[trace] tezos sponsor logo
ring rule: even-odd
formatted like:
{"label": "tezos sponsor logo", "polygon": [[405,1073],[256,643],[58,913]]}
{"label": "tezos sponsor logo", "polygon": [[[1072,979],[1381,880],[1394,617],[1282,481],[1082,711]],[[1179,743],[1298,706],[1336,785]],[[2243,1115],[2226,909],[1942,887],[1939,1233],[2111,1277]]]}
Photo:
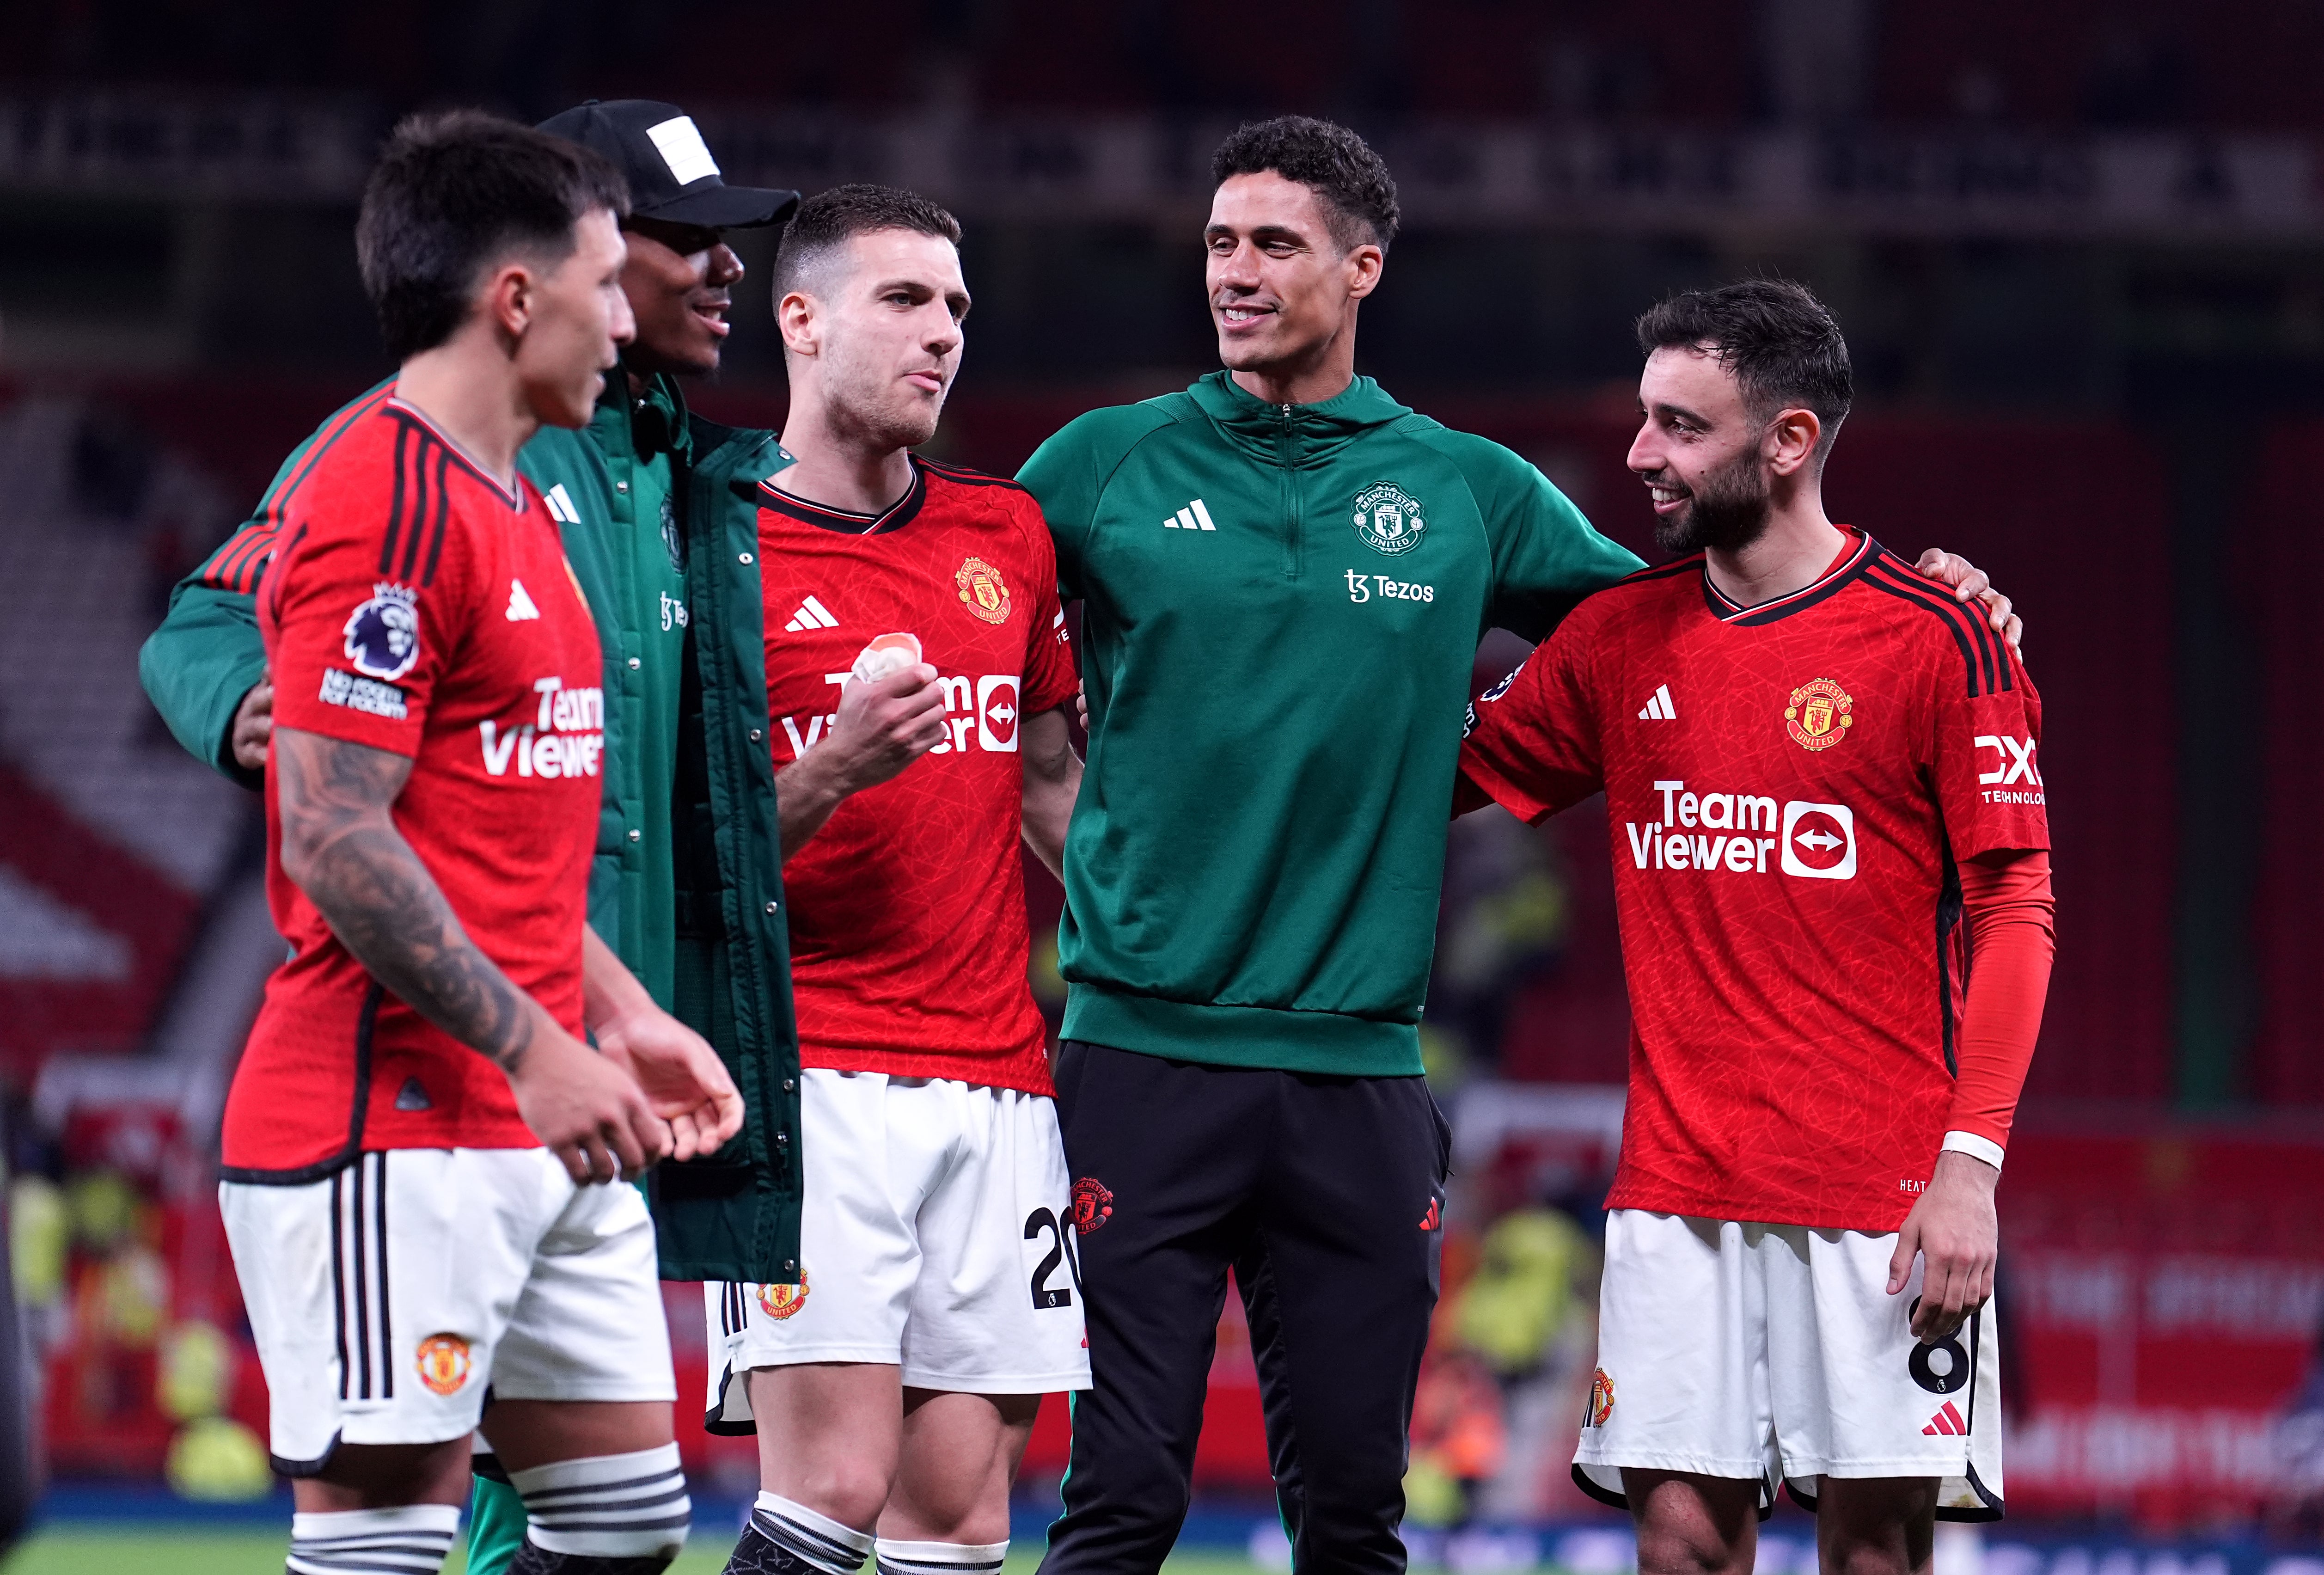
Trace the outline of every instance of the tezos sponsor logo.
{"label": "tezos sponsor logo", "polygon": [[1375,549],[1390,556],[1402,555],[1418,545],[1426,527],[1420,502],[1393,483],[1380,482],[1355,495],[1351,523],[1356,534]]}
{"label": "tezos sponsor logo", "polygon": [[567,688],[559,677],[538,679],[532,686],[539,699],[534,720],[511,727],[494,720],[484,720],[479,726],[484,764],[489,776],[501,778],[513,771],[517,778],[551,778],[599,776],[603,759],[604,712],[602,689],[596,686]]}
{"label": "tezos sponsor logo", "polygon": [[1849,880],[1858,872],[1858,847],[1852,809],[1846,805],[1804,801],[1778,802],[1771,796],[1734,793],[1695,794],[1680,780],[1660,780],[1653,785],[1662,799],[1662,819],[1623,824],[1637,870],[1722,871],[1741,875],[1768,873],[1772,855],[1775,869],[1784,875],[1809,880]]}
{"label": "tezos sponsor logo", "polygon": [[389,682],[401,678],[415,665],[420,653],[416,591],[398,585],[381,582],[374,585],[374,595],[355,609],[345,626],[343,649],[346,659],[364,677]]}
{"label": "tezos sponsor logo", "polygon": [[1370,576],[1351,569],[1344,573],[1351,602],[1359,604],[1370,601],[1377,595],[1379,599],[1433,603],[1434,586],[1399,581],[1385,576]]}

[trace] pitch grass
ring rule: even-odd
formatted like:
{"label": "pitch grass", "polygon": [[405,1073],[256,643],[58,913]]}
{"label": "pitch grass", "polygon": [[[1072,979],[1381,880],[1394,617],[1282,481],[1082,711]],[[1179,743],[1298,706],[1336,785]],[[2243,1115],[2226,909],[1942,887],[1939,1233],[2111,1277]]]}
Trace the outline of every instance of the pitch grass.
{"label": "pitch grass", "polygon": [[[76,1527],[60,1527],[40,1532],[0,1566],[5,1575],[122,1575],[149,1571],[155,1575],[278,1575],[282,1569],[287,1540],[281,1534],[217,1533],[199,1531],[106,1532]],[[1170,1575],[1257,1575],[1256,1567],[1243,1559],[1206,1554],[1175,1556],[1166,1567]],[[669,1575],[719,1575],[729,1550],[726,1544],[699,1538],[670,1568]],[[1005,1575],[1031,1575],[1038,1561],[1038,1548],[1012,1550]],[[465,1547],[459,1547],[445,1567],[445,1575],[465,1575]]]}

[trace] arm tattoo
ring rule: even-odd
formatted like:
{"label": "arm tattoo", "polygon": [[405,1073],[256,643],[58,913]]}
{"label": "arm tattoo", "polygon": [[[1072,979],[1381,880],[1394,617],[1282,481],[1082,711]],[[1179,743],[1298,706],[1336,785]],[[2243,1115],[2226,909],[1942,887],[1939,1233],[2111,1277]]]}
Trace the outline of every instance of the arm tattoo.
{"label": "arm tattoo", "polygon": [[279,727],[274,736],[284,870],[304,890],[349,951],[381,983],[439,1028],[515,1073],[532,1038],[533,1020],[528,999],[466,935],[437,883],[394,824],[389,810],[410,772],[412,760],[395,753]]}

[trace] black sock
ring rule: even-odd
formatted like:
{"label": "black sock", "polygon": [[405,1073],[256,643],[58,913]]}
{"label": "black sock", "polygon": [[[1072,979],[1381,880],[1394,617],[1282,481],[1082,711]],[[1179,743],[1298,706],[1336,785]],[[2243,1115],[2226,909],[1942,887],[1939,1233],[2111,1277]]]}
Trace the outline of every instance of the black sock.
{"label": "black sock", "polygon": [[540,1548],[528,1537],[508,1568],[508,1575],[661,1575],[670,1561],[659,1554],[614,1558],[553,1552]]}
{"label": "black sock", "polygon": [[747,1523],[724,1570],[724,1575],[826,1575],[824,1571],[770,1537],[760,1527],[754,1515],[752,1522]]}

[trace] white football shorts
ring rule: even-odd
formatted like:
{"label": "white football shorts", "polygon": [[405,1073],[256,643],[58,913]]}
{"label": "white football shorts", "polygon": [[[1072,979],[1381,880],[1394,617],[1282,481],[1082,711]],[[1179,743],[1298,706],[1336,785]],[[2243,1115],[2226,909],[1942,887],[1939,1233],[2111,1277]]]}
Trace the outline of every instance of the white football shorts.
{"label": "white football shorts", "polygon": [[459,1438],[477,1428],[486,1396],[559,1401],[674,1401],[676,1393],[658,1277],[654,1230],[641,1192],[624,1184],[577,1186],[547,1149],[404,1149],[364,1154],[327,1179],[293,1186],[222,1182],[219,1193],[226,1229],[269,1391],[273,1466],[292,1477],[318,1473],[338,1444],[429,1443]]}
{"label": "white football shorts", "polygon": [[800,1078],[805,1194],[798,1285],[706,1284],[708,1336],[713,1362],[705,1423],[715,1433],[754,1431],[742,1375],[751,1369],[827,1361],[899,1365],[906,1386],[1005,1395],[1087,1388],[1091,1384],[1067,1171],[1053,1100],[955,1081],[807,1068]]}
{"label": "white football shorts", "polygon": [[2003,1508],[1998,1357],[1991,1303],[1946,1341],[1924,1346],[1908,1330],[1923,1269],[1919,1260],[1899,1295],[1886,1291],[1896,1235],[1722,1221],[1621,1209],[1608,1214],[1597,1368],[1575,1459],[1574,1479],[1595,1498],[1623,1506],[1621,1469],[1629,1466],[1759,1481],[1761,1513],[1771,1511],[1778,1478],[1804,1507],[1814,1509],[1820,1478],[1940,1477],[1940,1519],[1997,1520]]}

